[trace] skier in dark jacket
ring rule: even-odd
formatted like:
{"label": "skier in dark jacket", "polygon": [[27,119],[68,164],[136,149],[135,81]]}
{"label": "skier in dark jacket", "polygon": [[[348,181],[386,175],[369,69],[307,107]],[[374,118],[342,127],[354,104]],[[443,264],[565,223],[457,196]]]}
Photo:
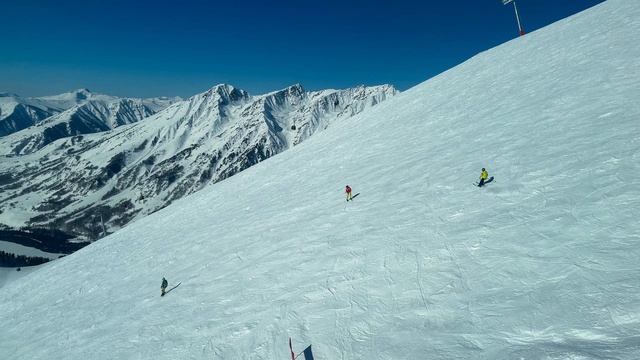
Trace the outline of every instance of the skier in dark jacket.
{"label": "skier in dark jacket", "polygon": [[161,296],[164,296],[166,292],[166,287],[167,289],[168,284],[167,280],[163,277],[161,287]]}

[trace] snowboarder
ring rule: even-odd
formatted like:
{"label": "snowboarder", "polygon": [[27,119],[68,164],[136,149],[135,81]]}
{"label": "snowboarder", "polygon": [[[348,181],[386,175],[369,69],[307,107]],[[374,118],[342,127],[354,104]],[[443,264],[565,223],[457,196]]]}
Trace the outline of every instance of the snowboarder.
{"label": "snowboarder", "polygon": [[163,277],[161,287],[161,296],[164,296],[166,293],[166,289],[168,285],[168,284],[167,280]]}
{"label": "snowboarder", "polygon": [[352,200],[352,190],[350,186],[348,185],[346,185],[345,191],[347,196],[346,201]]}
{"label": "snowboarder", "polygon": [[485,183],[485,182],[488,178],[488,173],[485,168],[482,168],[480,177],[480,181],[479,182],[478,187],[482,187]]}

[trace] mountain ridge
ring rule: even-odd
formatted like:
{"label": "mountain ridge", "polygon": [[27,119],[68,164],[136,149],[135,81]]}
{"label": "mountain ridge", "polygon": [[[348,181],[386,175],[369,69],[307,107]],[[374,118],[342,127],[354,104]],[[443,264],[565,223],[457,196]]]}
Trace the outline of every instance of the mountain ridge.
{"label": "mountain ridge", "polygon": [[[0,189],[6,190],[0,197],[0,222],[13,227],[53,227],[95,239],[103,235],[102,225],[94,219],[103,219],[107,229],[118,229],[133,220],[164,207],[176,199],[199,190],[206,185],[226,178],[298,144],[336,121],[353,116],[397,94],[392,86],[369,87],[313,92],[306,92],[299,84],[264,95],[252,96],[245,91],[226,84],[219,84],[206,91],[171,105],[159,112],[134,122],[107,129],[70,134],[67,127],[75,119],[66,115],[93,106],[91,101],[61,113],[49,121],[63,128],[55,135],[24,137],[32,130],[27,129],[0,140],[0,150],[10,148],[12,153],[0,167],[0,174],[5,180]],[[103,125],[109,122],[88,117],[85,122],[98,122]]]}
{"label": "mountain ridge", "polygon": [[[150,113],[154,113],[177,101],[182,99],[178,97],[161,97],[144,99],[130,98],[122,98],[105,94],[93,93],[87,89],[83,88],[56,95],[24,98],[12,93],[4,93],[0,98],[0,138],[40,125],[45,121],[62,113],[82,106],[92,102],[100,102],[104,104],[109,104],[125,100],[141,103]],[[71,136],[75,131],[69,130],[66,136]],[[98,130],[94,128],[91,132]]]}

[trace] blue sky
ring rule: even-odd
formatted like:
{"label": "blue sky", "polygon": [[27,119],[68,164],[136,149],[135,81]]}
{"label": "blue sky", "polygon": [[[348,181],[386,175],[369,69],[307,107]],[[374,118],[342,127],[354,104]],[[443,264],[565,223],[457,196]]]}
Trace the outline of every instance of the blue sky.
{"label": "blue sky", "polygon": [[[0,90],[27,96],[47,95],[83,87],[99,92],[122,96],[148,97],[165,95],[186,97],[204,91],[217,83],[228,83],[256,94],[272,91],[298,82],[309,90],[390,83],[404,90],[456,65],[482,51],[518,36],[512,5],[503,6],[500,0],[419,1],[393,0],[384,1],[370,0],[227,1],[99,0],[67,1],[6,0],[1,6],[3,27],[0,55]],[[599,3],[604,0],[517,0],[525,31],[532,31]]]}

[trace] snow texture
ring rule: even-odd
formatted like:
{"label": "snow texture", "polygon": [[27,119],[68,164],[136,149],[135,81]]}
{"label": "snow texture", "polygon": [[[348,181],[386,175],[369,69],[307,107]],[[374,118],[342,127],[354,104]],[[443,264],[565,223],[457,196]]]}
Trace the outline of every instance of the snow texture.
{"label": "snow texture", "polygon": [[50,259],[54,259],[67,254],[57,253],[51,253],[39,250],[35,248],[21,245],[16,243],[5,241],[0,240],[0,250],[9,253],[17,255],[21,255],[33,257],[41,257]]}
{"label": "snow texture", "polygon": [[[4,286],[0,292],[0,351],[6,359],[289,359],[287,339],[291,335],[296,353],[312,343],[316,359],[640,359],[640,222],[640,77],[640,2],[612,0],[484,53],[368,111],[339,123],[296,147],[188,197],[104,239]],[[471,184],[484,166],[497,180],[481,190]],[[182,285],[161,299],[159,286],[162,277]],[[359,196],[347,204],[342,191],[347,182]]]}
{"label": "snow texture", "polygon": [[[31,266],[29,267],[21,267],[19,272],[17,269],[19,268],[8,268],[0,267],[0,291],[5,284],[9,283],[21,278],[30,273],[35,271],[41,267],[39,266]],[[0,346],[0,350],[3,350]],[[4,357],[4,353],[0,353],[3,355]]]}

